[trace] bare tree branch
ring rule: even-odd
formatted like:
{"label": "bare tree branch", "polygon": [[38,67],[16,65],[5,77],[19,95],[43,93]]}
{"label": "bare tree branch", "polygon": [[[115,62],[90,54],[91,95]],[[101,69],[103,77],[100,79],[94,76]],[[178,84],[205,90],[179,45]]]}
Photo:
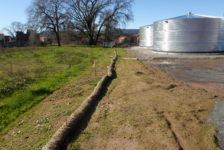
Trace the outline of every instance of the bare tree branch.
{"label": "bare tree branch", "polygon": [[[129,21],[133,18],[132,14],[131,7],[133,0],[69,0],[71,1],[67,1],[69,8],[67,13],[72,19],[76,26],[76,29],[80,30],[80,32],[82,32],[88,37],[90,46],[91,45],[95,45],[99,42],[98,41],[103,29],[105,30],[112,25],[116,26],[120,24],[124,24]],[[113,22],[114,23],[109,23],[109,22]],[[110,24],[110,26],[107,25]]]}
{"label": "bare tree branch", "polygon": [[52,30],[55,34],[57,40],[58,46],[61,46],[60,31],[62,27],[67,20],[65,4],[64,0],[34,0],[33,4],[32,5],[28,10],[29,18],[29,24],[32,26],[34,26],[40,29],[48,29]]}
{"label": "bare tree branch", "polygon": [[10,26],[7,28],[2,29],[4,30],[11,36],[15,38],[16,36],[16,32],[23,32],[24,33],[27,29],[27,25],[20,22],[15,22],[17,21],[13,22],[12,22]]}

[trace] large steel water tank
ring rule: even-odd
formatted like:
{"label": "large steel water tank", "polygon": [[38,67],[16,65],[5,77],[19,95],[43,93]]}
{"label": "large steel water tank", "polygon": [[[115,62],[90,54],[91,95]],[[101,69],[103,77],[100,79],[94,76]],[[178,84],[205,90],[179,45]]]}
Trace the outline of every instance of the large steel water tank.
{"label": "large steel water tank", "polygon": [[153,51],[172,52],[224,52],[224,18],[214,17],[209,16],[195,15],[190,13],[186,15],[174,18],[164,20],[155,22],[153,26],[154,31],[153,42]]}
{"label": "large steel water tank", "polygon": [[151,25],[146,26],[140,27],[140,43],[139,45],[143,47],[152,47],[153,45],[153,26]]}

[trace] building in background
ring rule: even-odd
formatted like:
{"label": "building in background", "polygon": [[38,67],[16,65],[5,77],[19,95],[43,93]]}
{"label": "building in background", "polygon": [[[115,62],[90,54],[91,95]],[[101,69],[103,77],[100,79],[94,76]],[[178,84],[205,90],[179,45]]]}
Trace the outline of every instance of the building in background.
{"label": "building in background", "polygon": [[0,47],[3,47],[4,45],[4,34],[0,34]]}
{"label": "building in background", "polygon": [[135,46],[136,44],[136,47],[139,43],[139,29],[121,29],[120,31],[115,38],[115,40],[118,46]]}

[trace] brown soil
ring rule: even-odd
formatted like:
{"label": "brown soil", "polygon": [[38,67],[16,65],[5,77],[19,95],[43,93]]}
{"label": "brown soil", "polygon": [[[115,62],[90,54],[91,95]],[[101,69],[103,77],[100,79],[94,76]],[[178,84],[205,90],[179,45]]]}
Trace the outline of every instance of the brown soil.
{"label": "brown soil", "polygon": [[211,109],[215,101],[218,97],[202,89],[192,87],[180,81],[177,81],[171,78],[157,69],[150,66],[146,66],[133,59],[121,59],[117,65],[117,77],[110,86],[106,95],[99,104],[88,126],[81,134],[76,141],[70,145],[69,150],[75,150],[79,149],[90,150],[170,150],[219,150],[216,144],[215,129],[207,120]]}
{"label": "brown soil", "polygon": [[[216,72],[220,74],[222,73],[224,76],[223,71],[224,71],[223,64],[223,59],[217,59],[213,60],[205,59],[204,60],[200,60],[188,61],[189,65],[196,66],[198,66],[202,68],[206,68],[207,70],[211,70]],[[209,81],[202,83],[191,82],[187,82],[189,85],[205,89],[209,91],[217,94],[220,95],[224,96],[223,89],[224,91],[224,86],[223,81],[221,78],[219,82],[218,80],[215,82],[209,82]]]}
{"label": "brown soil", "polygon": [[188,84],[195,87],[199,88],[206,89],[206,90],[218,95],[224,96],[223,90],[224,88],[224,84],[222,83],[223,84],[213,83],[206,83],[208,84],[202,83],[189,82],[185,82]]}

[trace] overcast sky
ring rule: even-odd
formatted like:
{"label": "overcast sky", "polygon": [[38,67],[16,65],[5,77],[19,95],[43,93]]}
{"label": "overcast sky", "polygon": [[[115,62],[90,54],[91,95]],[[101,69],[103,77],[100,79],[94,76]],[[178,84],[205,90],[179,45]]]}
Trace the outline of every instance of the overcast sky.
{"label": "overcast sky", "polygon": [[[195,14],[201,14],[215,16],[223,16],[224,14],[224,0],[135,0],[133,7],[134,21],[127,24],[126,28],[138,28],[145,25],[152,24],[153,22],[154,21],[173,17],[181,15],[186,14],[190,11]],[[0,0],[0,30],[5,27],[9,26],[13,21],[19,21],[25,23],[27,20],[26,10],[33,0]]]}

